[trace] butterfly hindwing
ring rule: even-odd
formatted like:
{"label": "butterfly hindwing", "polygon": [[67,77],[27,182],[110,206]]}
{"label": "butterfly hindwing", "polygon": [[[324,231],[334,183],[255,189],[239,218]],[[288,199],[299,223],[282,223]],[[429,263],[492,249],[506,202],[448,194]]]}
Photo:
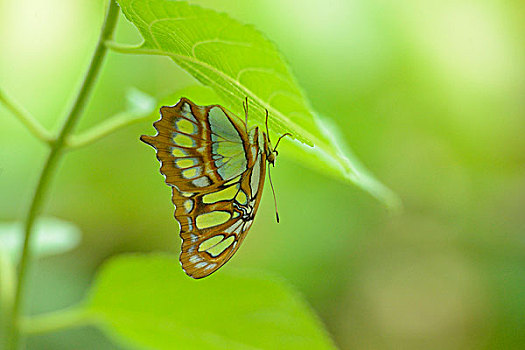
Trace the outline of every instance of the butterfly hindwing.
{"label": "butterfly hindwing", "polygon": [[[206,211],[196,217],[197,230],[187,230],[181,229],[181,235],[183,239],[182,250],[180,259],[184,269],[191,276],[195,278],[205,277],[219,268],[230,259],[240,246],[253,222],[254,217],[261,198],[258,191],[262,191],[264,180],[265,167],[255,166],[243,174],[239,180],[222,191],[218,196],[226,196],[221,198],[217,197],[210,200],[218,199],[218,201],[210,204],[203,204],[208,201],[206,196],[214,196],[214,193],[206,195],[203,202],[202,194],[196,196],[197,208]],[[252,178],[257,180],[257,192],[252,192],[250,183]],[[261,155],[257,160],[264,165]]]}
{"label": "butterfly hindwing", "polygon": [[195,278],[205,277],[215,271],[228,261],[239,247],[252,223],[260,201],[266,169],[266,152],[267,144],[266,135],[255,128],[248,133],[245,123],[237,117],[230,114],[219,105],[199,107],[183,97],[175,107],[161,107],[161,119],[153,124],[158,132],[156,136],[142,136],[141,140],[157,149],[157,157],[161,163],[161,173],[166,177],[166,183],[172,187],[172,200],[175,205],[175,217],[181,226],[180,235],[183,240],[180,260],[186,273]]}

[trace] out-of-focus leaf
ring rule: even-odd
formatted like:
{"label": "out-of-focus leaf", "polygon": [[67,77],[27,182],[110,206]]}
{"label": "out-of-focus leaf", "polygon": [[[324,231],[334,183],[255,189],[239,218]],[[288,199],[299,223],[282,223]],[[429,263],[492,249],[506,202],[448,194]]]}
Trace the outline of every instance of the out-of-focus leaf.
{"label": "out-of-focus leaf", "polygon": [[334,345],[319,321],[299,295],[281,280],[259,273],[230,273],[226,270],[202,280],[193,280],[182,272],[176,257],[154,255],[146,256],[131,255],[115,258],[105,265],[99,273],[86,305],[95,318],[107,326],[110,335],[152,349],[333,349]]}
{"label": "out-of-focus leaf", "polygon": [[7,345],[7,320],[9,316],[13,302],[15,293],[16,277],[16,270],[14,265],[8,255],[7,250],[3,248],[1,240],[0,243],[0,349],[4,349]]}
{"label": "out-of-focus leaf", "polygon": [[140,90],[133,87],[129,88],[126,94],[126,102],[127,100],[126,110],[134,114],[141,115],[150,113],[155,108],[157,100],[151,96]]}
{"label": "out-of-focus leaf", "polygon": [[352,158],[342,152],[343,147],[338,144],[339,140],[320,128],[321,124],[295,80],[282,56],[273,43],[251,26],[245,25],[224,14],[180,1],[152,0],[139,1],[127,0],[119,0],[123,13],[138,29],[145,40],[139,47],[123,49],[125,52],[161,55],[167,56],[205,85],[212,87],[224,102],[224,106],[239,116],[243,113],[242,103],[247,96],[250,106],[250,122],[263,126],[265,122],[265,109],[270,113],[269,124],[270,130],[279,135],[289,132],[297,142],[289,142],[295,150],[291,155],[327,174],[338,176],[361,187],[389,205],[395,202],[393,194],[368,174],[358,172],[360,168],[353,165]]}
{"label": "out-of-focus leaf", "polygon": [[[52,217],[44,217],[37,220],[34,226],[31,247],[34,256],[39,257],[60,254],[71,250],[77,246],[81,239],[81,233],[77,226],[72,223]],[[22,249],[24,237],[23,234],[23,223],[19,222],[3,223],[0,222],[0,244],[5,252],[15,261],[17,261]]]}

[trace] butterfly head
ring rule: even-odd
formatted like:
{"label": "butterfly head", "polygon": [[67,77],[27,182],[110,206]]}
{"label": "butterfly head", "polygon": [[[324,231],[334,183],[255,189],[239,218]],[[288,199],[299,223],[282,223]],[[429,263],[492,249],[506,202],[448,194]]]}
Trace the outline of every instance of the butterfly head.
{"label": "butterfly head", "polygon": [[289,133],[286,133],[280,136],[274,148],[272,149],[271,143],[269,135],[268,124],[268,110],[266,110],[266,123],[265,121],[266,126],[267,144],[266,149],[267,161],[273,166],[275,165],[275,161],[276,157],[278,154],[277,147],[282,138],[286,136],[293,136]]}
{"label": "butterfly head", "polygon": [[272,150],[269,148],[268,147],[267,154],[267,161],[273,166],[275,165],[276,155],[277,157],[278,153],[276,150]]}

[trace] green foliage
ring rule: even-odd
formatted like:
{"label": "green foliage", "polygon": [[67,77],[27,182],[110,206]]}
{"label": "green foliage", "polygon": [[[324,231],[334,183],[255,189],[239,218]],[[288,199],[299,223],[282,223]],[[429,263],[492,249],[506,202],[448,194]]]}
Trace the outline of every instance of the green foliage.
{"label": "green foliage", "polygon": [[313,118],[304,98],[279,52],[264,36],[252,27],[244,25],[223,14],[179,1],[175,2],[161,1],[118,1],[124,14],[140,31],[145,40],[138,50],[168,56],[206,85],[211,86],[227,101],[231,110],[238,114],[242,112],[242,103],[246,96],[250,99],[253,117],[258,123],[264,123],[264,109],[268,109],[272,116],[270,124],[276,133],[293,132],[296,138],[310,145],[318,138]]}
{"label": "green foliage", "polygon": [[10,308],[14,300],[16,276],[15,267],[9,256],[10,254],[3,248],[0,236],[0,349],[4,349],[6,345],[6,340],[8,336],[6,331],[8,326],[7,320],[9,316]]}
{"label": "green foliage", "polygon": [[[318,311],[341,349],[525,349],[525,261],[524,230],[525,184],[524,180],[525,116],[523,93],[525,40],[525,1],[472,1],[422,2],[407,0],[394,2],[293,0],[220,1],[200,0],[192,2],[225,11],[244,23],[254,23],[278,44],[318,112],[335,119],[344,142],[357,149],[361,158],[403,196],[406,208],[402,215],[388,219],[379,207],[354,189],[284,161],[287,156],[320,168],[326,174],[344,176],[345,172],[307,155],[287,138],[282,142],[274,180],[283,221],[275,225],[269,187],[248,240],[218,278],[236,266],[252,266],[282,274]],[[148,111],[148,96],[130,96],[134,106],[125,107],[125,91],[133,85],[153,96],[172,95],[161,103],[173,105],[183,95],[200,104],[218,103],[240,110],[238,102],[225,101],[165,56],[149,57],[109,53],[100,74],[92,73],[93,100],[75,94],[88,83],[81,76],[88,66],[101,67],[102,59],[90,62],[102,16],[102,1],[6,1],[0,5],[0,210],[0,221],[26,221],[27,247],[36,248],[27,212],[67,218],[82,228],[83,244],[72,252],[43,259],[34,258],[32,249],[24,249],[28,264],[15,266],[7,252],[0,252],[0,349],[109,350],[136,348],[136,343],[117,344],[95,327],[70,328],[92,322],[92,310],[72,304],[83,296],[102,260],[121,251],[167,250],[175,256],[180,243],[168,188],[162,183],[153,154],[137,137],[152,130],[152,122],[159,117],[158,104]],[[70,107],[83,98],[86,107],[75,130],[71,129],[45,182],[38,179]],[[119,41],[136,39],[138,31],[122,17],[118,33]],[[143,121],[97,143],[100,137],[138,120]],[[18,328],[23,339],[18,346],[6,342]],[[16,298],[23,307],[11,314]],[[194,84],[201,85],[178,92],[178,88]],[[335,130],[325,130],[332,139]],[[351,160],[347,149],[340,152]],[[187,300],[170,300],[181,305]]]}
{"label": "green foliage", "polygon": [[[74,225],[55,219],[45,219],[35,222],[52,175],[64,150],[86,145],[124,126],[143,119],[151,114],[156,100],[136,89],[128,93],[128,105],[125,110],[80,135],[72,135],[73,129],[81,116],[106,53],[105,42],[111,39],[118,13],[115,3],[110,1],[107,14],[92,61],[75,101],[62,127],[56,136],[52,136],[27,112],[1,92],[0,101],[36,136],[49,144],[50,153],[42,171],[25,222],[0,226],[0,266],[2,291],[0,301],[7,311],[1,314],[0,328],[9,330],[7,346],[14,350],[18,348],[21,333],[40,334],[86,324],[94,320],[98,326],[110,325],[111,333],[132,343],[159,349],[172,349],[174,344],[183,348],[211,348],[224,349],[267,348],[278,349],[308,348],[325,349],[333,348],[332,341],[307,305],[287,286],[273,278],[256,274],[223,275],[196,282],[184,275],[173,258],[163,257],[123,257],[114,260],[102,270],[85,308],[79,307],[23,319],[21,314],[24,283],[30,257],[57,254],[74,248],[80,242],[80,232]],[[299,140],[310,143],[317,140],[312,116],[308,114],[305,105],[294,105],[303,100],[278,52],[254,30],[231,21],[224,15],[219,15],[228,26],[238,27],[229,40],[240,42],[242,48],[253,41],[253,48],[274,58],[269,60],[269,66],[261,67],[263,60],[253,66],[248,63],[255,57],[250,55],[237,73],[235,84],[227,87],[242,100],[245,95],[257,102],[250,108],[268,108],[278,116],[272,123],[274,130],[284,131],[284,122],[291,125]],[[199,80],[210,83],[216,80],[224,86],[224,60],[206,63],[209,70],[202,73],[192,63],[181,60],[179,64],[194,72]],[[244,90],[235,91],[235,86],[248,87],[266,86],[271,80],[280,81],[277,88],[271,86],[270,95],[262,95],[260,88],[255,95]],[[195,87],[194,92],[201,91],[201,97],[212,98],[217,92]],[[17,261],[21,252],[19,279],[14,276],[15,268],[11,261]],[[260,100],[258,96],[266,96],[267,103],[280,101],[278,110]],[[184,42],[177,45],[169,44],[169,51],[184,50]],[[199,38],[191,50],[196,60],[197,45],[205,43]],[[212,25],[216,13],[196,8],[209,16]],[[293,122],[285,117],[286,113],[304,115],[295,117]],[[174,3],[156,3],[156,6],[170,6]],[[226,50],[224,54],[242,54],[243,50],[231,53]],[[186,29],[191,33],[194,28],[189,23]],[[222,37],[216,40],[221,46],[224,42]],[[4,317],[11,319],[5,325]]]}
{"label": "green foliage", "polygon": [[[42,257],[64,253],[73,249],[80,243],[81,233],[77,226],[70,222],[50,217],[44,217],[37,220],[34,227],[32,247],[33,246],[32,252],[35,257]],[[0,223],[0,250],[9,255],[13,261],[17,261],[22,248],[24,236],[23,233],[23,222]]]}
{"label": "green foliage", "polygon": [[119,3],[126,18],[137,27],[144,39],[140,46],[132,49],[113,44],[113,48],[124,52],[163,55],[167,56],[205,85],[212,87],[228,109],[242,116],[242,103],[247,96],[250,103],[249,121],[264,125],[265,109],[270,113],[269,125],[271,130],[277,134],[291,133],[298,142],[289,142],[285,153],[297,159],[302,163],[325,174],[353,182],[390,206],[398,207],[397,197],[367,173],[351,155],[342,151],[345,147],[343,143],[326,124],[325,120],[318,117],[301,91],[281,54],[271,42],[251,26],[244,25],[224,14],[180,1],[151,0],[143,1],[120,0]]}
{"label": "green foliage", "polygon": [[203,280],[192,280],[183,273],[175,257],[154,255],[146,256],[133,255],[114,258],[100,270],[86,307],[99,321],[108,326],[109,333],[119,339],[156,349],[300,349],[333,349],[334,345],[311,310],[298,294],[283,282],[272,277],[255,272],[239,272],[234,274],[224,271]]}

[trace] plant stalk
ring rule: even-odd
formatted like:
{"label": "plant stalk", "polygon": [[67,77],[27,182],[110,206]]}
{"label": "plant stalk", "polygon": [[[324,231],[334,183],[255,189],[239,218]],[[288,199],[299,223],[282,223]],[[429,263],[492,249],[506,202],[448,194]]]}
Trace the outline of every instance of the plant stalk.
{"label": "plant stalk", "polygon": [[83,309],[67,309],[34,316],[25,319],[21,318],[19,326],[24,334],[31,335],[45,334],[88,325],[93,324],[95,321],[94,317],[90,313]]}
{"label": "plant stalk", "polygon": [[118,19],[119,9],[114,0],[110,0],[99,39],[88,70],[85,76],[77,96],[54,143],[52,143],[51,148],[43,168],[26,217],[24,227],[24,243],[19,268],[18,280],[15,293],[15,297],[11,314],[9,350],[17,350],[20,342],[20,330],[21,312],[26,284],[26,277],[31,256],[30,244],[33,225],[36,217],[40,211],[49,186],[50,181],[55,171],[63,152],[66,140],[76,125],[85,107],[96,80],[100,71],[101,65],[106,55],[107,49],[104,42],[112,37]]}
{"label": "plant stalk", "polygon": [[46,143],[50,143],[53,141],[50,134],[31,114],[21,107],[11,98],[4,92],[0,88],[0,100],[11,113],[36,137],[40,140]]}
{"label": "plant stalk", "polygon": [[69,149],[74,149],[86,146],[122,128],[132,124],[151,119],[151,112],[139,114],[135,114],[128,112],[122,112],[117,114],[98,125],[78,135],[71,135],[66,141],[66,147]]}

